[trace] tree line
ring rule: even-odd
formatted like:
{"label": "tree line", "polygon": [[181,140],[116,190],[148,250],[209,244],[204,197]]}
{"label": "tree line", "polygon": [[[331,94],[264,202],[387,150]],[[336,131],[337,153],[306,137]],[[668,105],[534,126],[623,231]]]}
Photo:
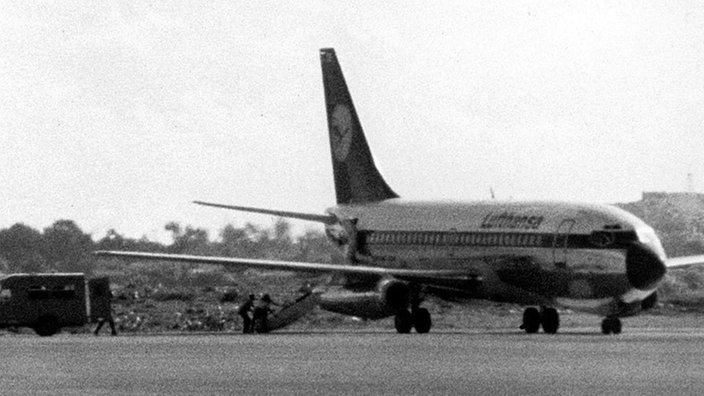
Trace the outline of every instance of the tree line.
{"label": "tree line", "polygon": [[329,243],[322,232],[308,230],[302,235],[292,235],[290,222],[279,218],[272,227],[263,227],[249,223],[239,227],[229,224],[220,230],[214,239],[206,229],[189,226],[183,226],[176,222],[166,223],[165,228],[171,235],[171,243],[166,244],[149,240],[146,236],[138,239],[125,237],[112,228],[101,238],[95,241],[72,220],[59,220],[40,231],[24,224],[18,223],[0,231],[0,272],[7,273],[32,272],[76,272],[93,273],[97,260],[91,253],[96,250],[129,250],[151,252],[274,259],[315,262],[341,262],[343,257]]}

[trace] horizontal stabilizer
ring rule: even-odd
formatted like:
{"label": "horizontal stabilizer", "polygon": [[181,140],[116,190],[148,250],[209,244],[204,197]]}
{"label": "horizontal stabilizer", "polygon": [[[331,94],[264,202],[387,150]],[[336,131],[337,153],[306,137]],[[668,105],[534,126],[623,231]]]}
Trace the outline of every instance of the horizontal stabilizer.
{"label": "horizontal stabilizer", "polygon": [[95,251],[94,255],[104,257],[114,257],[126,259],[184,262],[198,264],[208,264],[240,267],[263,268],[287,271],[306,272],[316,272],[320,273],[331,272],[394,277],[398,279],[432,285],[440,285],[448,287],[460,287],[468,282],[473,282],[477,280],[478,275],[456,270],[426,270],[378,267],[338,264],[297,262],[256,259],[205,256],[119,251]]}
{"label": "horizontal stabilizer", "polygon": [[327,224],[333,224],[337,221],[336,217],[329,215],[310,214],[297,212],[283,211],[259,208],[229,205],[211,203],[200,201],[194,201],[192,202],[201,205],[222,208],[241,211],[272,215],[289,218],[312,221]]}
{"label": "horizontal stabilizer", "polygon": [[666,267],[669,269],[675,269],[686,268],[692,266],[704,265],[704,255],[698,255],[694,256],[687,256],[672,258],[668,258],[666,261]]}

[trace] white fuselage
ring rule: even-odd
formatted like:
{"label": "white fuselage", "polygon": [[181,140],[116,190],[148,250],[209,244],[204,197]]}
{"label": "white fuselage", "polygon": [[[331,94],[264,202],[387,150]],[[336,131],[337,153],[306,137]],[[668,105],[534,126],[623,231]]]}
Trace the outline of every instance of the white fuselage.
{"label": "white fuselage", "polygon": [[356,220],[355,259],[388,267],[464,270],[482,280],[478,290],[468,292],[479,297],[521,301],[529,299],[540,300],[592,311],[601,311],[614,300],[630,303],[644,299],[656,289],[657,282],[638,289],[629,283],[626,264],[630,246],[635,242],[645,243],[664,261],[665,256],[661,245],[651,228],[638,218],[614,206],[557,202],[504,202],[490,201],[468,202],[415,202],[398,199],[360,205],[341,205],[328,209],[329,213],[340,219]]}

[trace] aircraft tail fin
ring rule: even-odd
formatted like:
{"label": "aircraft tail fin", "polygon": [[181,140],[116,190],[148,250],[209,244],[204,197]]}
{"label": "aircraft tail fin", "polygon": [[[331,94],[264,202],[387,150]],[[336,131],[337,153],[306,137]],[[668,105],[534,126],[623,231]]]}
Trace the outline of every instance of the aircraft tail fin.
{"label": "aircraft tail fin", "polygon": [[348,204],[374,202],[397,197],[399,196],[389,187],[377,169],[375,165],[344,78],[334,50],[330,48],[325,48],[320,50],[331,149],[337,204]]}

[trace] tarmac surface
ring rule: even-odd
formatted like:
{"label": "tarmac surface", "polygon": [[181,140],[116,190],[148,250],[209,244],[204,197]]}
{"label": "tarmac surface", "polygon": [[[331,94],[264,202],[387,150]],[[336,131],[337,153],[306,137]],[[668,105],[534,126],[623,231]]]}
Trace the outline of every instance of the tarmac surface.
{"label": "tarmac surface", "polygon": [[288,332],[264,335],[220,334],[98,337],[64,334],[46,338],[29,335],[0,335],[0,388],[3,394],[87,395],[128,394],[144,395],[161,394],[177,395],[194,394],[457,394],[704,394],[704,329],[642,329],[626,328],[620,336],[603,336],[594,329],[569,329],[556,335],[526,335],[515,330],[439,332],[402,335],[391,332],[324,332],[304,333]]}

